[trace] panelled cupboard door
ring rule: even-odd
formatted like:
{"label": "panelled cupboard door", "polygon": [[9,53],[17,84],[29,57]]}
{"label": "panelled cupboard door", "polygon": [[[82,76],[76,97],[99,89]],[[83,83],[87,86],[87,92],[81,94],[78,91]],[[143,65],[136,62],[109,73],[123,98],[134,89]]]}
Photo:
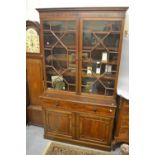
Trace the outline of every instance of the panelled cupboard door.
{"label": "panelled cupboard door", "polygon": [[41,95],[43,91],[42,79],[43,81],[42,65],[42,60],[40,58],[36,59],[32,58],[27,58],[26,61],[27,78],[28,82],[29,94],[30,100],[30,104],[33,105],[38,105],[40,101],[39,98],[40,94]]}
{"label": "panelled cupboard door", "polygon": [[45,112],[45,117],[46,131],[53,135],[54,136],[64,137],[68,138],[72,138],[74,133],[73,134],[74,128],[73,130],[74,117],[72,113],[70,112],[65,111],[61,110],[51,109],[46,109]]}
{"label": "panelled cupboard door", "polygon": [[76,92],[78,87],[77,84],[78,66],[77,62],[78,58],[78,53],[77,55],[78,49],[78,24],[76,20],[67,18],[68,19],[62,19],[56,18],[58,19],[54,19],[46,20],[42,22],[43,30],[43,37],[44,43],[43,41],[44,50],[44,54],[45,74],[45,85],[47,89],[52,90],[59,90],[63,91]]}
{"label": "panelled cupboard door", "polygon": [[112,118],[109,118],[97,116],[93,116],[90,114],[78,113],[77,116],[77,138],[80,140],[95,143],[104,144],[109,145],[111,141],[112,126],[113,120]]}

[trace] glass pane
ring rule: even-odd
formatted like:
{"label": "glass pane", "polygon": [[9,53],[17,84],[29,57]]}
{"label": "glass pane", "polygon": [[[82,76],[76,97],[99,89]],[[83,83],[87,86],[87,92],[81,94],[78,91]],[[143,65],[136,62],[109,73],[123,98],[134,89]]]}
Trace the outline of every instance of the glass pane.
{"label": "glass pane", "polygon": [[76,43],[76,22],[74,21],[46,21],[43,23],[44,31],[44,43],[45,63],[46,79],[47,87],[48,89],[52,89],[68,91],[76,91],[76,49],[75,51]]}
{"label": "glass pane", "polygon": [[112,96],[114,92],[116,74],[117,72],[117,65],[118,53],[119,43],[120,37],[121,23],[120,21],[105,21],[97,20],[99,21],[92,20],[94,21],[83,21],[83,39],[82,60],[82,84],[81,88],[82,92],[88,93],[99,94],[103,95]]}
{"label": "glass pane", "polygon": [[83,77],[82,80],[82,92],[96,94],[104,95],[109,96],[113,95],[114,89],[114,80],[107,80],[100,78],[100,80],[97,80],[98,77]]}

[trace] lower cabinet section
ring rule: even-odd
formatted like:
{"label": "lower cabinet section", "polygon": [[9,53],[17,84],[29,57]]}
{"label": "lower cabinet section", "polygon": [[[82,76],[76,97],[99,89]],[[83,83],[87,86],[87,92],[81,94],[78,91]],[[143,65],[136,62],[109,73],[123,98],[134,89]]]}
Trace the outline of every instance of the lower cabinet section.
{"label": "lower cabinet section", "polygon": [[94,147],[96,148],[109,150],[111,147],[112,130],[113,126],[113,118],[111,117],[107,117],[94,114],[90,113],[78,112],[79,111],[75,112],[76,111],[71,112],[57,108],[43,108],[44,114],[44,120],[45,138],[47,138],[55,140],[59,140],[72,143],[77,144]]}

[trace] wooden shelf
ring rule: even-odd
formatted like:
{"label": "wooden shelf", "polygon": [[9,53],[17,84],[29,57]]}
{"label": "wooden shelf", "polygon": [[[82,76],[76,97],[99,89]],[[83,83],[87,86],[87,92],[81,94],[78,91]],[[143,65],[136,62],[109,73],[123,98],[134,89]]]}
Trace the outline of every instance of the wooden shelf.
{"label": "wooden shelf", "polygon": [[[76,84],[72,84],[70,83],[67,85],[74,87],[76,86]],[[52,81],[46,81],[46,83],[51,83],[52,85]]]}
{"label": "wooden shelf", "polygon": [[[67,54],[64,58],[60,57],[62,58],[58,57],[53,57],[49,60],[59,61],[62,61],[67,62]],[[71,63],[72,62],[74,61],[70,61],[68,58],[69,64],[76,65],[76,60],[74,60],[75,62],[75,64]]]}
{"label": "wooden shelf", "polygon": [[120,34],[120,31],[96,31],[86,30],[88,31],[83,31],[83,33],[89,33],[102,34],[109,34],[107,33],[114,34]]}
{"label": "wooden shelf", "polygon": [[[91,48],[92,50],[93,46],[83,46],[83,50],[81,51],[86,52],[91,52]],[[118,48],[108,47],[106,48],[109,49],[109,53],[118,53],[117,50],[118,52]],[[101,52],[105,51],[105,48],[99,47],[94,48],[97,50],[101,50]],[[107,52],[108,52],[108,51],[107,50]]]}
{"label": "wooden shelf", "polygon": [[[107,87],[104,89],[109,90],[114,90],[114,88],[109,88]],[[80,85],[83,87],[87,87],[87,85]]]}
{"label": "wooden shelf", "polygon": [[102,75],[104,76],[98,75],[91,75],[83,74],[82,72],[82,78],[97,78],[111,80],[115,80],[116,76],[117,75]]}
{"label": "wooden shelf", "polygon": [[[64,91],[75,91],[76,85],[77,84],[73,84],[69,83],[68,85],[67,83],[65,90],[61,90]],[[50,90],[51,88],[51,90],[55,90],[55,88],[53,88],[52,86],[47,88]],[[47,81],[45,82],[52,85],[52,81]]]}
{"label": "wooden shelf", "polygon": [[68,60],[65,58],[53,58],[55,57],[51,58],[51,60],[59,61],[63,61],[66,62]]}
{"label": "wooden shelf", "polygon": [[48,30],[44,29],[44,32],[49,33],[51,33],[51,31],[55,33],[74,33],[72,32],[76,33],[76,30],[63,30],[65,31],[59,30],[61,31],[55,30]]}
{"label": "wooden shelf", "polygon": [[[66,46],[68,49],[68,51],[76,51],[76,47],[72,45],[66,45]],[[46,45],[44,48],[44,50],[51,50],[49,51],[53,50],[53,46],[51,45]],[[60,45],[56,45],[55,47],[54,45],[54,48],[58,48],[65,49],[64,47]]]}
{"label": "wooden shelf", "polygon": [[[67,69],[69,70],[76,70],[76,68],[71,67],[69,68]],[[45,65],[46,68],[52,68],[52,66],[50,65]],[[60,71],[59,69],[58,71]]]}
{"label": "wooden shelf", "polygon": [[52,68],[52,66],[50,65],[45,65],[46,68]]}
{"label": "wooden shelf", "polygon": [[52,81],[46,81],[46,83],[48,83],[52,84]]}
{"label": "wooden shelf", "polygon": [[90,61],[86,60],[82,60],[82,62],[87,63],[95,63],[100,62],[102,64],[110,64],[117,65],[117,61],[106,61],[108,62],[104,61],[100,61],[94,60]]}
{"label": "wooden shelf", "polygon": [[[106,74],[101,76],[102,75],[93,74],[95,75],[91,75],[83,74],[82,72],[82,78],[99,78],[104,79],[115,80],[116,79],[116,75],[114,74],[108,74],[110,75]],[[76,72],[64,72],[66,73],[62,74],[62,76],[76,76]],[[47,74],[55,75],[56,74],[57,75],[55,71],[47,71]],[[52,66],[48,65],[46,65],[46,68],[52,68]],[[77,70],[75,69],[68,69],[71,70]],[[117,71],[112,71],[114,73]],[[57,71],[60,73],[60,70]],[[84,69],[82,70],[87,70],[85,69]]]}
{"label": "wooden shelf", "polygon": [[[62,74],[60,74],[60,70],[57,70],[58,73],[62,76],[70,76],[75,77],[76,75],[76,71],[74,72],[66,72]],[[50,70],[46,72],[47,74],[54,75],[59,75],[54,71],[50,71]],[[50,65],[46,65],[46,68],[51,68],[51,66]],[[71,70],[75,70],[77,69],[73,69]]]}
{"label": "wooden shelf", "polygon": [[[104,61],[99,61],[95,60],[91,61],[86,60],[82,60],[83,63],[95,63],[100,62],[102,64],[108,64],[117,65],[117,61],[106,61],[108,62]],[[50,60],[63,61],[67,61],[67,59],[65,58],[53,58]]]}
{"label": "wooden shelf", "polygon": [[[82,68],[83,71],[87,71],[87,69],[86,68]],[[118,72],[114,70],[110,72],[115,73]],[[93,71],[93,73],[94,73],[94,72]],[[106,74],[106,73],[105,72],[105,74]]]}

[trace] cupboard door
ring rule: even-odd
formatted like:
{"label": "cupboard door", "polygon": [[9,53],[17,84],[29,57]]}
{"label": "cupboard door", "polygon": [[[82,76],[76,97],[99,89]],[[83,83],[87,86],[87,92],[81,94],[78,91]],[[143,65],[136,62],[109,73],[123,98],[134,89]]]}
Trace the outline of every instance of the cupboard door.
{"label": "cupboard door", "polygon": [[56,136],[63,137],[72,138],[74,133],[73,125],[74,121],[74,117],[72,113],[70,112],[59,110],[51,109],[46,109],[45,112],[45,116],[46,114],[45,118],[46,120],[45,119],[46,126],[45,124],[46,128],[46,132],[49,132],[51,135]]}
{"label": "cupboard door", "polygon": [[111,140],[111,136],[112,130],[113,119],[111,118],[102,117],[79,113],[78,115],[77,113],[77,135],[78,139],[82,140],[83,141],[92,142],[102,144],[106,144],[106,145],[110,144]]}
{"label": "cupboard door", "polygon": [[45,70],[46,80],[46,85],[47,89],[76,92],[77,90],[77,78],[76,78],[78,71],[77,63],[78,55],[77,57],[78,39],[78,34],[77,24],[76,20],[64,19],[58,20],[60,19],[54,19],[47,21],[43,21],[43,25],[44,55]]}
{"label": "cupboard door", "polygon": [[120,42],[120,37],[122,24],[121,20],[115,20],[117,21],[112,20],[102,19],[82,19],[81,22],[81,38],[82,36],[81,45],[81,50],[80,48],[82,61],[81,64],[81,93],[85,93],[109,96],[113,96],[116,84],[117,75],[118,69],[119,50]]}

